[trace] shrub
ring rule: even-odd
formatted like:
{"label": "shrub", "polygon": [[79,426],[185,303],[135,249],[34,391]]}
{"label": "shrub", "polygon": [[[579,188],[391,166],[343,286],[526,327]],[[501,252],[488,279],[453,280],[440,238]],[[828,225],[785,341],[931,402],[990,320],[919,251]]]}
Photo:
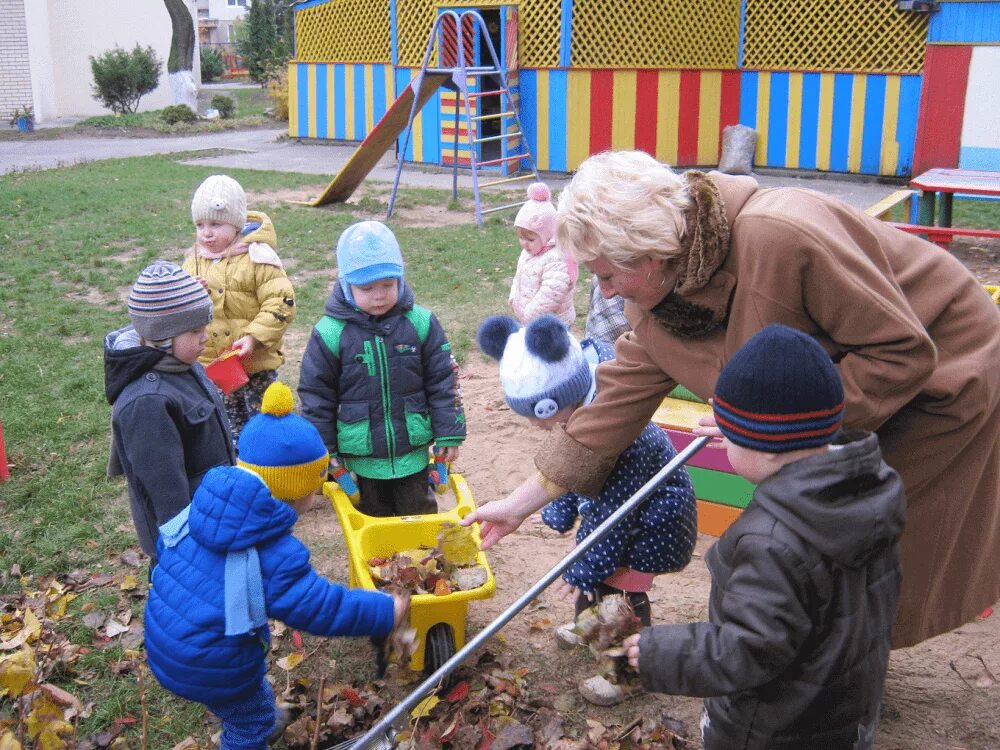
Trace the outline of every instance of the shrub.
{"label": "shrub", "polygon": [[222,57],[217,50],[206,48],[201,48],[200,55],[201,81],[204,83],[210,82],[222,75],[224,68],[224,63]]}
{"label": "shrub", "polygon": [[116,47],[97,57],[89,56],[94,82],[92,88],[94,98],[116,113],[135,112],[142,96],[152,91],[157,87],[163,63],[156,56],[152,47],[141,48],[137,43],[131,53]]}
{"label": "shrub", "polygon": [[176,104],[164,108],[161,112],[161,117],[166,123],[171,125],[179,122],[188,123],[192,123],[198,121],[198,116],[189,106],[182,104]]}
{"label": "shrub", "polygon": [[267,87],[268,94],[273,104],[273,111],[272,116],[279,120],[287,122],[289,113],[288,100],[288,79],[287,68],[282,68],[278,74],[269,83]]}
{"label": "shrub", "polygon": [[211,100],[211,107],[219,111],[221,119],[228,119],[233,116],[235,109],[235,102],[230,97],[221,94],[213,96]]}

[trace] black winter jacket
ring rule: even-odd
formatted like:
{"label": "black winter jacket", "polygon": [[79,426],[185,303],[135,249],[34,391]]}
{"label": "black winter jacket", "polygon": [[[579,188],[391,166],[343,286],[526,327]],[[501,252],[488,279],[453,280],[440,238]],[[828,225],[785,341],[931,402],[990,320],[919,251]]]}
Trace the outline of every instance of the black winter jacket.
{"label": "black winter jacket", "polygon": [[713,577],[708,622],[644,628],[640,640],[640,671],[643,684],[652,691],[704,697],[708,724],[704,731],[706,750],[805,749],[859,749],[872,747],[886,671],[900,581],[897,540],[904,524],[905,505],[901,478],[883,462],[875,435],[842,436],[831,450],[788,465],[759,485],[749,506],[709,551],[705,561]]}
{"label": "black winter jacket", "polygon": [[[383,316],[373,317],[348,303],[339,284],[335,284],[326,306],[327,316],[343,323],[336,354],[325,342],[317,326],[311,334],[303,358],[298,389],[303,415],[316,426],[331,455],[345,457],[348,467],[367,477],[379,479],[407,476],[426,466],[427,447],[433,442],[443,445],[460,445],[466,434],[465,417],[457,382],[457,367],[444,331],[436,317],[424,308],[415,308],[413,291],[402,281],[396,306]],[[408,312],[416,309],[429,327],[423,342]]]}
{"label": "black winter jacket", "polygon": [[132,517],[141,547],[155,565],[158,528],[189,504],[205,473],[214,466],[235,464],[235,454],[227,417],[217,389],[208,379],[201,365],[196,363],[184,372],[167,372],[154,369],[166,353],[147,346],[116,347],[119,338],[132,336],[131,327],[109,333],[105,340],[104,355],[106,396],[112,407],[113,453],[127,479]]}

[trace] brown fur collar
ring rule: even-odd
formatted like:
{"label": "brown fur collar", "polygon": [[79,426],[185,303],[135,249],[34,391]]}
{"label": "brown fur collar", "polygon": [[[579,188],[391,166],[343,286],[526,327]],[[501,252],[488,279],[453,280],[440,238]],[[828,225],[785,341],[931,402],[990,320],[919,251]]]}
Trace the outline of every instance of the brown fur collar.
{"label": "brown fur collar", "polygon": [[717,187],[704,173],[692,170],[685,173],[692,203],[685,216],[685,232],[678,260],[681,265],[681,272],[674,290],[651,310],[652,315],[668,330],[678,337],[696,338],[709,334],[724,323],[728,310],[714,310],[684,299],[704,287],[725,260],[729,249],[730,234],[723,201]]}

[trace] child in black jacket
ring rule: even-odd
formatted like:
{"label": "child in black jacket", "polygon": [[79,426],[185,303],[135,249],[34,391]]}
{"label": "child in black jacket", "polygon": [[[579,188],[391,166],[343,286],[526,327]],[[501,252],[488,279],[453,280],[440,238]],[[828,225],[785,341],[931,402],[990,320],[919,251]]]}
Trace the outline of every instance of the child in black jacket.
{"label": "child in black jacket", "polygon": [[750,505],[707,553],[705,561],[712,575],[708,622],[655,626],[625,641],[630,663],[639,670],[644,686],[653,691],[705,697],[703,736],[706,750],[821,748],[832,750],[869,750],[874,743],[900,584],[898,538],[903,527],[905,507],[901,478],[883,460],[874,434],[838,435],[844,409],[844,393],[838,372],[824,349],[804,332],[771,324],[749,340],[723,368],[715,388],[713,412],[734,470],[758,485]]}

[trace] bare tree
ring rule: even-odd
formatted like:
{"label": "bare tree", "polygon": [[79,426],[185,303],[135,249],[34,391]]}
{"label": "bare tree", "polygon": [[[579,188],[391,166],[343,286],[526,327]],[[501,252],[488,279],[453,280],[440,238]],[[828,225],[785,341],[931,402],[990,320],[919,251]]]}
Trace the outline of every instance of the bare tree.
{"label": "bare tree", "polygon": [[168,78],[170,82],[173,102],[177,104],[184,104],[197,112],[197,88],[193,73],[194,53],[196,42],[193,17],[189,6],[186,0],[164,0],[172,25],[172,37],[167,66]]}

